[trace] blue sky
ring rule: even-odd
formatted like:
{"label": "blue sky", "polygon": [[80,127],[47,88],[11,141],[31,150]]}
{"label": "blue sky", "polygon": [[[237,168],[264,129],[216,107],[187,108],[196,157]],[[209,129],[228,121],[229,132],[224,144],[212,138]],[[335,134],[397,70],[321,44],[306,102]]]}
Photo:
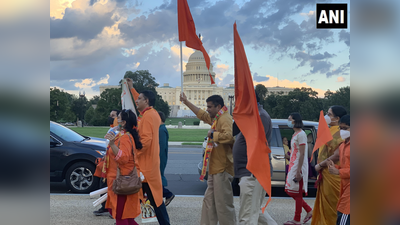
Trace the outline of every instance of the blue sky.
{"label": "blue sky", "polygon": [[[226,86],[233,82],[234,65],[233,50],[233,23],[237,21],[237,28],[243,42],[255,84],[261,83],[267,86],[310,87],[316,90],[321,96],[327,89],[336,90],[341,87],[350,85],[350,29],[339,30],[329,29],[315,29],[315,15],[316,1],[310,0],[223,0],[217,1],[187,0],[198,32],[202,34],[204,47],[208,51],[217,76],[216,83],[220,86]],[[179,50],[176,1],[159,0],[145,1],[111,0],[50,0],[50,87],[56,86],[74,94],[84,90],[89,98],[99,94],[99,85],[116,85],[128,70],[149,70],[159,84],[168,83],[172,86],[180,86]],[[183,51],[185,64],[192,50],[185,47]],[[340,2],[332,0],[328,3]]]}

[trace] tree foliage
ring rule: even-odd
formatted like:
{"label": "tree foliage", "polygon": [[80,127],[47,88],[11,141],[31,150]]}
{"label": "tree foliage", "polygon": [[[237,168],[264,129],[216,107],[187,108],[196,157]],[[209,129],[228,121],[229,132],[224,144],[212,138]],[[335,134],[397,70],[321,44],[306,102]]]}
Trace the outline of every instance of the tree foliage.
{"label": "tree foliage", "polygon": [[76,115],[72,110],[72,105],[74,100],[74,96],[68,93],[56,88],[50,88],[50,120],[58,122],[72,122],[76,120]]}
{"label": "tree foliage", "polygon": [[281,94],[271,94],[262,99],[263,94],[267,88],[261,84],[256,86],[256,91],[261,99],[260,102],[265,110],[269,113],[272,118],[286,119],[292,112],[299,112],[304,120],[318,121],[320,111],[324,109],[325,113],[331,105],[343,105],[348,111],[350,114],[350,86],[340,88],[338,91],[334,92],[328,90],[325,94],[325,98],[318,98],[318,93],[310,88],[297,88],[285,95]]}
{"label": "tree foliage", "polygon": [[[156,88],[160,84],[156,83],[155,79],[148,70],[138,70],[134,72],[132,71],[127,71],[124,76],[124,78],[131,78],[133,81],[133,85],[137,92],[141,92],[145,90],[149,90],[154,92],[156,95],[156,100],[154,108],[158,111],[162,111],[168,118],[170,111],[170,109],[167,102],[164,101],[161,96],[157,93]],[[122,81],[121,79],[120,83],[120,85]]]}

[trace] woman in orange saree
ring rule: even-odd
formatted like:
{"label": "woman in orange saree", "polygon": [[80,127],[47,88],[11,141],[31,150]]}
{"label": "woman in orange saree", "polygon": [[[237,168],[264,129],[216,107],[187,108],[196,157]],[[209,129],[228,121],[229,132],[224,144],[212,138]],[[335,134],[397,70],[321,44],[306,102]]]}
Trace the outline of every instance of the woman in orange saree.
{"label": "woman in orange saree", "polygon": [[340,182],[341,180],[339,175],[330,174],[328,170],[328,159],[338,163],[339,156],[339,152],[338,150],[339,146],[343,141],[340,136],[339,119],[348,113],[342,106],[331,106],[325,118],[329,126],[330,124],[330,131],[333,137],[333,139],[319,149],[317,164],[314,169],[319,173],[316,184],[317,190],[316,198],[314,206],[311,225],[335,225],[337,218],[337,205],[340,193]]}

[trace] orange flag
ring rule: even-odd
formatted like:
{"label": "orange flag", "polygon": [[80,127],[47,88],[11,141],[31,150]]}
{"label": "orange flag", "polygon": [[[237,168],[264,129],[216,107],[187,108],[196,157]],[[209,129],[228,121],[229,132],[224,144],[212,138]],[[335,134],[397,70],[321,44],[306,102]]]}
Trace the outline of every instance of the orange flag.
{"label": "orange flag", "polygon": [[[313,153],[317,150],[322,146],[327,143],[333,139],[332,135],[324,117],[323,110],[322,111],[321,109],[320,114],[318,129],[316,142],[314,146]],[[313,154],[311,154],[311,162],[313,158]]]}
{"label": "orange flag", "polygon": [[234,52],[235,74],[235,106],[233,114],[233,117],[237,125],[246,139],[248,163],[246,168],[255,176],[261,185],[268,194],[269,198],[266,205],[262,209],[263,214],[266,207],[271,199],[271,182],[270,171],[269,154],[271,151],[269,147],[259,113],[255,93],[253,82],[246,55],[242,42],[236,28],[236,21],[234,27]]}
{"label": "orange flag", "polygon": [[[204,48],[200,39],[197,35],[194,22],[188,5],[187,0],[178,0],[178,24],[179,38],[179,42],[184,41],[186,42],[186,46],[200,51],[203,53],[204,59],[205,59],[208,70],[210,69],[210,60],[209,56]],[[209,73],[211,81],[211,84],[215,84],[215,83],[210,72]]]}

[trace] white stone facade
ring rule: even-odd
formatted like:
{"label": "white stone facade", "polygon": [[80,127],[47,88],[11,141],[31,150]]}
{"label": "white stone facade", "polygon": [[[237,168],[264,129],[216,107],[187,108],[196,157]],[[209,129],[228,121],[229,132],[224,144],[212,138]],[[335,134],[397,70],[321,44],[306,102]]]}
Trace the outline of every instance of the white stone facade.
{"label": "white stone facade", "polygon": [[[232,83],[228,88],[219,87],[215,84],[211,85],[210,77],[206,65],[202,52],[196,50],[189,58],[184,74],[183,85],[183,90],[189,101],[201,109],[206,110],[206,99],[212,95],[219,95],[223,97],[225,105],[230,109],[230,102],[228,96],[230,95],[234,96],[234,86]],[[166,101],[171,108],[170,117],[191,117],[195,116],[188,107],[179,101],[179,96],[181,91],[181,87],[170,87],[168,83],[164,83],[164,85],[156,88],[157,93],[162,96],[163,100]],[[213,71],[213,67],[211,64],[210,67],[211,74],[215,82],[215,74]]]}

